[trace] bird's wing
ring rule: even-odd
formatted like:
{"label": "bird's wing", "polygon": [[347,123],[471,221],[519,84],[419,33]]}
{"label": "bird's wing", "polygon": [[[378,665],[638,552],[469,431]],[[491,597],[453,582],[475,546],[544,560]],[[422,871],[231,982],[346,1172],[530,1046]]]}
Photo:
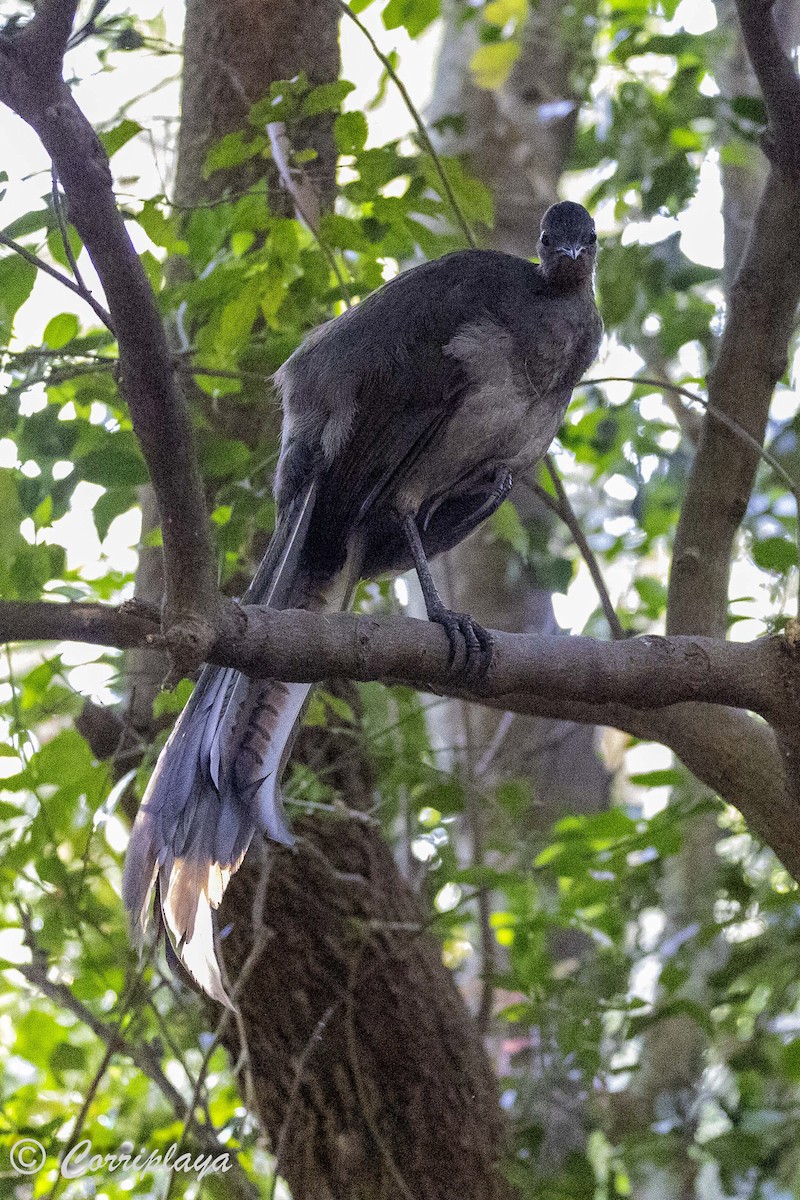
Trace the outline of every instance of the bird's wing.
{"label": "bird's wing", "polygon": [[437,437],[456,407],[468,383],[459,361],[445,354],[442,346],[429,344],[410,348],[390,373],[366,376],[361,382],[351,437],[319,480],[319,507],[329,528],[347,531],[359,522],[389,494],[396,492],[405,477],[433,439]]}

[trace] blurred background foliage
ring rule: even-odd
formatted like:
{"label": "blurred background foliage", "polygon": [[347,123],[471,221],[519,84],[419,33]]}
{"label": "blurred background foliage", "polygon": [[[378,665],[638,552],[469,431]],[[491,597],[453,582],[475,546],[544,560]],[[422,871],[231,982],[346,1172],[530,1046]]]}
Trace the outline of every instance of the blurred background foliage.
{"label": "blurred background foliage", "polygon": [[[736,811],[720,808],[666,752],[607,732],[596,739],[612,778],[610,807],[537,827],[535,783],[488,771],[484,744],[469,769],[430,723],[438,700],[371,684],[362,688],[363,731],[376,767],[375,814],[420,895],[469,1004],[492,1011],[487,1037],[515,1134],[509,1171],[525,1197],[659,1196],[658,1178],[678,1172],[689,1195],[770,1198],[800,1196],[800,1002],[797,967],[800,924],[796,885],[747,834]],[[153,1150],[180,1139],[186,1102],[210,1039],[208,1015],[153,961],[140,970],[130,953],[118,890],[130,815],[188,684],[156,701],[161,734],[148,744],[130,727],[112,756],[100,757],[80,731],[109,705],[124,713],[125,666],[121,652],[32,645],[4,649],[0,663],[0,956],[2,960],[0,1141],[31,1135],[47,1145],[48,1165],[33,1182],[0,1167],[9,1195],[161,1195],[163,1176],[55,1182],[57,1157],[78,1126],[100,1154],[126,1140]],[[224,586],[236,594],[274,523],[271,478],[278,424],[269,376],[311,328],[369,292],[399,268],[465,244],[435,163],[409,123],[387,142],[369,136],[373,113],[394,84],[383,68],[373,104],[348,109],[351,82],[313,87],[303,76],[275,83],[244,129],[217,142],[205,163],[207,174],[271,155],[265,120],[285,122],[298,168],[313,176],[313,152],[303,155],[303,121],[330,109],[340,159],[337,204],[314,229],[269,207],[263,185],[185,214],[147,172],[119,177],[120,202],[163,312],[174,320],[182,369],[194,375],[193,414]],[[731,57],[731,26],[694,0],[575,0],[559,9],[560,36],[572,44],[576,129],[561,193],[588,203],[602,233],[597,285],[608,338],[593,377],[640,375],[701,392],[726,307],[719,199],[725,170],[759,176],[760,102],[750,93],[724,94],[717,76]],[[140,489],[148,477],[115,378],[115,342],[86,307],[30,304],[37,268],[8,248],[0,256],[3,397],[0,403],[0,590],[4,599],[62,598],[117,602],[132,595]],[[577,389],[555,458],[625,629],[663,631],[669,552],[696,436],[698,410],[653,382],[591,383]],[[797,583],[794,503],[766,465],[741,528],[731,592],[731,636],[748,638],[780,626]],[[508,580],[532,566],[566,628],[608,637],[608,626],[568,530],[505,505],[482,536],[499,545]],[[83,80],[136,62],[143,78],[176,60],[165,22],[100,6],[72,65]],[[469,68],[477,88],[500,93],[519,59],[528,6],[524,0],[456,4],[446,15],[475,33]],[[217,1048],[199,1098],[223,1145],[237,1153],[256,1194],[271,1195],[271,1158]],[[66,274],[79,247],[42,174],[40,203],[19,213],[20,162],[6,163],[0,214],[4,234]],[[703,1051],[693,1079],[665,1094],[646,1123],[637,1117],[649,1034],[683,1037],[687,1021],[701,1032]],[[402,27],[412,48],[388,59],[401,78],[415,70],[414,42],[441,21],[439,0],[353,2],[385,50]],[[497,199],[466,158],[445,153],[441,163],[465,222],[487,244]],[[767,445],[788,473],[798,472],[798,398],[791,373],[779,384]],[[710,820],[716,832],[690,884],[705,898],[691,920],[676,920],[671,869]],[[154,134],[133,116],[133,90],[99,129],[114,166]],[[286,783],[292,811],[340,801],[323,776],[298,766]],[[357,603],[374,611],[401,607],[406,594],[383,582],[361,587]],[[336,725],[352,716],[345,702],[320,692],[307,720]],[[464,832],[464,812],[477,799],[484,817],[480,856]],[[229,1195],[229,1176],[175,1182],[175,1188]],[[560,1119],[580,1115],[556,1156],[543,1151]],[[474,900],[490,896],[489,943]],[[457,112],[433,131],[459,130]]]}

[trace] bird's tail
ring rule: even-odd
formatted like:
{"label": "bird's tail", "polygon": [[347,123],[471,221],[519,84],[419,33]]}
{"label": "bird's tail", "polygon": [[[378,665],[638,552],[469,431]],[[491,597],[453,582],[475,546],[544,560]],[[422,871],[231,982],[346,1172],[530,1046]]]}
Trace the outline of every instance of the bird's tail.
{"label": "bird's tail", "polygon": [[[280,780],[310,688],[308,684],[249,679],[232,668],[206,667],[156,764],[134,824],[125,863],[123,895],[138,948],[143,945],[155,885],[165,930],[185,968],[207,994],[229,1006],[215,953],[212,911],[219,905],[230,878],[239,867],[256,830],[286,845],[294,843],[283,812]],[[344,607],[350,597],[347,582],[332,585],[320,596],[303,571],[303,544],[316,497],[313,483],[282,514],[276,532],[244,600],[282,608],[306,606]]]}

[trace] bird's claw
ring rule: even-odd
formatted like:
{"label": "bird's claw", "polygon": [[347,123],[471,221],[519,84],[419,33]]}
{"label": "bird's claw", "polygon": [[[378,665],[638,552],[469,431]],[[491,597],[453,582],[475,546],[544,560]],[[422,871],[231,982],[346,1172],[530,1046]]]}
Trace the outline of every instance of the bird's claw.
{"label": "bird's claw", "polygon": [[[452,677],[462,677],[465,682],[476,682],[482,679],[488,670],[492,659],[493,640],[490,633],[468,614],[460,613],[443,607],[430,614],[430,619],[443,627],[449,641],[448,669]],[[456,667],[456,660],[463,647],[464,659],[460,666]]]}

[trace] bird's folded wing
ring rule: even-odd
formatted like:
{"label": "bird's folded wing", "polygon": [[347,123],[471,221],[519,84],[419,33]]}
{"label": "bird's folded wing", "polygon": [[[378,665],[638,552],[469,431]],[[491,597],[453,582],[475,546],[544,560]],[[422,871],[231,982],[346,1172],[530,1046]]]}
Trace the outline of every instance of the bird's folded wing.
{"label": "bird's folded wing", "polygon": [[[409,347],[402,355],[403,361],[388,377],[366,375],[361,382],[351,436],[330,467],[322,473],[319,482],[320,511],[331,528],[347,530],[360,521],[387,496],[395,494],[415,463],[441,431],[458,404],[466,383],[461,365],[437,346]],[[380,405],[379,421],[369,412],[373,405]]]}

